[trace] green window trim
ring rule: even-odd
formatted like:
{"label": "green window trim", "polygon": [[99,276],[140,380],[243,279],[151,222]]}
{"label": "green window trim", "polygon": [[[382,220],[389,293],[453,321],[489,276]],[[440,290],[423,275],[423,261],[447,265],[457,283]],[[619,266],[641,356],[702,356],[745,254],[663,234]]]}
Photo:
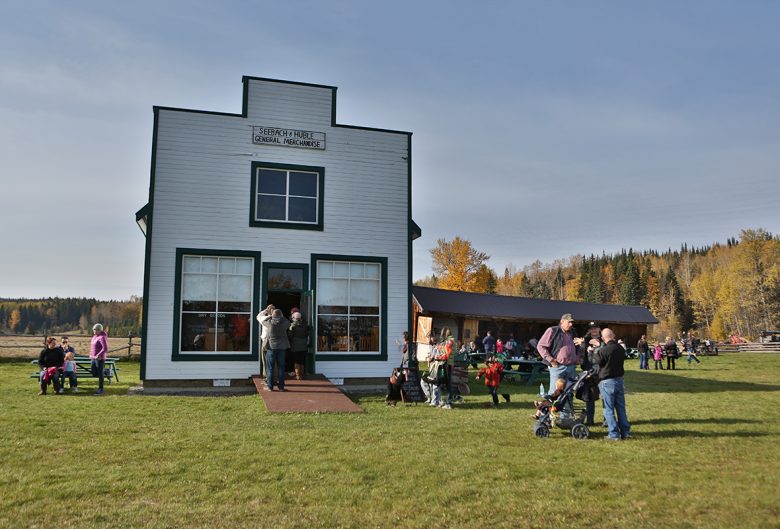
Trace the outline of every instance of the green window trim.
{"label": "green window trim", "polygon": [[[324,227],[324,182],[325,168],[320,166],[293,165],[259,161],[251,162],[250,184],[250,198],[249,227],[306,230],[323,231]],[[317,223],[306,223],[291,221],[269,221],[256,219],[257,185],[257,172],[259,168],[264,168],[291,171],[312,172],[318,174],[317,219]]]}
{"label": "green window trim", "polygon": [[[384,361],[388,359],[387,313],[388,263],[388,257],[383,257],[352,255],[311,254],[311,283],[313,287],[313,294],[312,305],[314,309],[312,320],[312,332],[315,337],[314,353],[317,362],[342,361]],[[380,350],[378,354],[337,354],[321,353],[317,351],[318,320],[317,287],[317,264],[319,260],[327,261],[360,262],[377,263],[381,264],[381,276],[380,325],[380,335],[379,346]]]}
{"label": "green window trim", "polygon": [[[258,308],[258,311],[267,304],[269,291],[276,292],[288,292],[297,293],[309,290],[309,265],[302,263],[291,263],[269,262],[263,263],[262,278],[262,287],[263,293],[262,300],[263,306]],[[286,269],[301,270],[303,279],[303,289],[268,289],[268,279],[269,269]]]}
{"label": "green window trim", "polygon": [[[255,322],[254,316],[259,312],[260,301],[261,259],[261,252],[255,252],[236,250],[225,250],[186,248],[176,248],[176,255],[173,327],[172,361],[240,361],[244,362],[251,361],[258,361],[258,345],[259,341],[258,326]],[[181,292],[183,259],[184,255],[250,258],[254,260],[253,269],[253,286],[251,316],[250,352],[233,354],[226,353],[202,354],[196,354],[180,351],[181,317]]]}

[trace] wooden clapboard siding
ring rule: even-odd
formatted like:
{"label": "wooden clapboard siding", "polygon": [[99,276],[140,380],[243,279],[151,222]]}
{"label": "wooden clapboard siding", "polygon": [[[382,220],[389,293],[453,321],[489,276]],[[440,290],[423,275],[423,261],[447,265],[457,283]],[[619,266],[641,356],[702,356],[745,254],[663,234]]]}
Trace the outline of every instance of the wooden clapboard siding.
{"label": "wooden clapboard siding", "polygon": [[[408,326],[409,294],[408,190],[408,134],[337,126],[332,123],[333,88],[248,78],[246,116],[157,108],[157,124],[148,294],[145,363],[145,379],[243,378],[257,372],[256,361],[172,361],[174,315],[176,248],[191,248],[261,252],[263,262],[309,263],[311,254],[328,254],[387,257],[387,283],[387,361],[318,362],[316,370],[330,377],[363,377],[384,376],[401,358],[394,342]],[[251,163],[262,162],[325,167],[323,231],[249,227]],[[326,133],[326,151],[252,144],[252,126],[289,128]]]}

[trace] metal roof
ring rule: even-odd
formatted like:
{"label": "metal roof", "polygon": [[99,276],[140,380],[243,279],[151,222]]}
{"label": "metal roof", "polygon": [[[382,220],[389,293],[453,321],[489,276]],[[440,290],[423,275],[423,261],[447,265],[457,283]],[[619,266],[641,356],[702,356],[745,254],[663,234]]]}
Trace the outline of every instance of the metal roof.
{"label": "metal roof", "polygon": [[556,321],[565,313],[571,313],[576,322],[594,321],[599,323],[654,324],[660,323],[645,306],[615,305],[540,299],[453,291],[426,287],[412,286],[413,297],[424,313],[442,313],[480,318]]}

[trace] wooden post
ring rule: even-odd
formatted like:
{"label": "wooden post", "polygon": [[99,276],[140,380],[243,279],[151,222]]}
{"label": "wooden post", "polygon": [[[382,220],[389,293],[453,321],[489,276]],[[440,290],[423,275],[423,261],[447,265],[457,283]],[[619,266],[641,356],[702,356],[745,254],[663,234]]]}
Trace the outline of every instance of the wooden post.
{"label": "wooden post", "polygon": [[134,335],[131,331],[128,335],[128,360],[130,360],[132,355],[133,339]]}

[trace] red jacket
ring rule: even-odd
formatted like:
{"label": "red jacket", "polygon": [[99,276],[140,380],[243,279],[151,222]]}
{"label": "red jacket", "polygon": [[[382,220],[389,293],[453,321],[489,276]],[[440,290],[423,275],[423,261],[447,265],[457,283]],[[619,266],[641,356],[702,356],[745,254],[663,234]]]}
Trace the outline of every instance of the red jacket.
{"label": "red jacket", "polygon": [[484,368],[480,369],[477,375],[477,380],[484,375],[486,385],[490,387],[499,387],[501,376],[504,370],[503,364],[498,362],[491,362]]}

